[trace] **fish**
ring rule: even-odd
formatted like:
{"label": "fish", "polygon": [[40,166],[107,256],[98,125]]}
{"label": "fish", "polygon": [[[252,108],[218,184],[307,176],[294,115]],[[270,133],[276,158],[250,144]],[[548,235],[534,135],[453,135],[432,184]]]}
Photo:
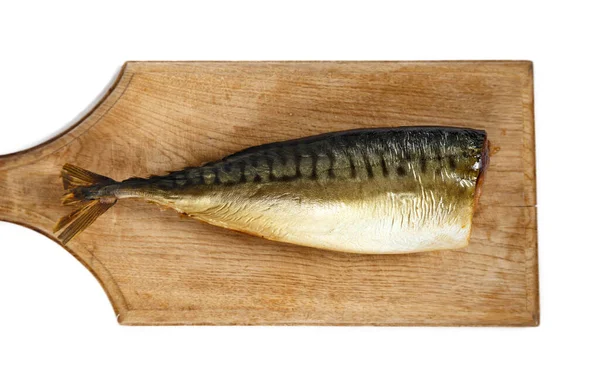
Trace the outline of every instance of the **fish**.
{"label": "fish", "polygon": [[489,144],[485,130],[456,127],[434,126],[358,129],[328,133],[251,147],[197,167],[189,167],[160,176],[145,178],[133,177],[119,182],[68,163],[64,165],[61,175],[66,192],[62,201],[64,205],[76,205],[76,210],[59,220],[53,230],[65,245],[120,200],[141,199],[166,207],[206,223],[275,241],[334,251],[369,254],[392,254],[459,249],[468,246],[476,206],[482,191],[482,185],[489,162]]}

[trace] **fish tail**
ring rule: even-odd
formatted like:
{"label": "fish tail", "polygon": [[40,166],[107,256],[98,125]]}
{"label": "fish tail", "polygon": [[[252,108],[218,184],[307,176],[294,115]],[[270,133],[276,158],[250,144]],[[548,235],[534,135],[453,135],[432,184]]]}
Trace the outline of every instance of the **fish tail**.
{"label": "fish tail", "polygon": [[71,239],[83,231],[90,225],[100,216],[116,203],[117,199],[109,188],[116,183],[113,179],[94,173],[70,164],[65,164],[61,172],[61,176],[63,181],[63,185],[67,192],[62,198],[63,205],[76,205],[79,207],[68,215],[61,218],[57,223],[53,229],[55,233],[66,227],[57,238],[64,244],[67,244]]}

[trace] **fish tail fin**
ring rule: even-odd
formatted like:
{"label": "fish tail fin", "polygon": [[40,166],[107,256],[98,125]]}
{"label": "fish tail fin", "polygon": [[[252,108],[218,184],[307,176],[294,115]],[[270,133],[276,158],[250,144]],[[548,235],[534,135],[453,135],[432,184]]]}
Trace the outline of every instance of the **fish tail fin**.
{"label": "fish tail fin", "polygon": [[83,231],[99,217],[115,204],[117,200],[115,199],[108,201],[98,199],[92,201],[77,209],[70,214],[61,218],[57,223],[53,232],[57,232],[64,228],[68,224],[70,224],[65,230],[61,232],[58,238],[65,246],[71,239]]}
{"label": "fish tail fin", "polygon": [[61,171],[61,175],[63,182],[64,189],[70,189],[81,186],[90,186],[94,185],[115,183],[115,181],[108,177],[100,175],[68,163],[63,166]]}
{"label": "fish tail fin", "polygon": [[71,239],[83,231],[90,225],[100,216],[116,203],[117,198],[112,195],[103,194],[100,190],[109,185],[116,183],[113,179],[94,173],[70,164],[65,164],[61,172],[64,188],[69,191],[61,198],[64,205],[76,205],[80,206],[68,215],[61,218],[57,223],[53,229],[55,233],[66,227],[66,229],[57,237],[63,244],[67,244]]}

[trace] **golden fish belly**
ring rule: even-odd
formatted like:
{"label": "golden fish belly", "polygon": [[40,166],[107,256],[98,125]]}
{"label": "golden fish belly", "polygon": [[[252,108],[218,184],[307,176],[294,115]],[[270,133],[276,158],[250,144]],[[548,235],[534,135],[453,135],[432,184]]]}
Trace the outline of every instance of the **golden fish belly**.
{"label": "golden fish belly", "polygon": [[363,182],[329,182],[311,181],[279,183],[257,187],[251,184],[206,191],[201,195],[183,196],[170,205],[200,220],[219,226],[260,236],[272,240],[339,251],[362,253],[401,253],[460,248],[468,244],[473,213],[474,185],[468,184],[461,187],[455,184],[410,184],[382,178]]}

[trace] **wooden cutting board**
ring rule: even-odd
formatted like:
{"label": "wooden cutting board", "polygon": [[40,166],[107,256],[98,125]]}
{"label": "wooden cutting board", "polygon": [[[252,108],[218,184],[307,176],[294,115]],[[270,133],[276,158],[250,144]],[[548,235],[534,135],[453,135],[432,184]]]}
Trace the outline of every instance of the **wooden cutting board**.
{"label": "wooden cutting board", "polygon": [[109,297],[119,322],[128,325],[176,324],[294,325],[538,325],[539,317],[532,63],[520,61],[490,62],[127,62],[113,87],[93,110],[68,131],[37,147],[0,158],[0,219],[29,227],[56,241],[52,228],[57,219],[71,211],[59,203],[63,190],[58,174],[65,161],[117,179],[158,174],[214,160],[246,147],[333,131],[356,128],[419,125],[467,126],[486,130],[495,149],[476,216],[470,245],[466,249],[403,255],[355,255],[282,244],[207,225],[144,202],[121,201],[64,248],[96,276]]}

